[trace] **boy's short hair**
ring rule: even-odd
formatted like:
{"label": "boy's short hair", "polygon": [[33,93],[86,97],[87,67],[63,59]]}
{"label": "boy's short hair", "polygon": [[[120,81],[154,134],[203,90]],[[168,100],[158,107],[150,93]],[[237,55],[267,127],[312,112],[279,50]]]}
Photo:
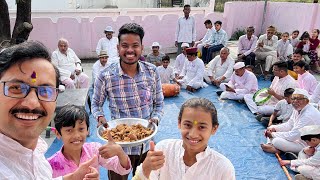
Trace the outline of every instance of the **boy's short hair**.
{"label": "boy's short hair", "polygon": [[69,126],[75,127],[76,121],[80,120],[81,121],[85,121],[87,125],[87,131],[89,127],[89,117],[87,113],[84,108],[79,106],[73,105],[65,105],[67,106],[63,106],[56,115],[54,119],[55,124],[55,128],[59,133],[61,136],[61,128],[64,127],[71,127]]}
{"label": "boy's short hair", "polygon": [[166,53],[166,55],[162,57],[162,61],[169,61],[170,63],[170,58]]}
{"label": "boy's short hair", "polygon": [[301,54],[299,55],[303,56],[303,50],[299,48],[300,49],[296,49],[293,53],[294,54]]}
{"label": "boy's short hair", "polygon": [[292,95],[293,94],[295,90],[292,88],[287,88],[284,92],[284,97],[288,97]]}
{"label": "boy's short hair", "polygon": [[268,29],[271,30],[276,31],[276,28],[274,26],[270,25],[271,26],[267,27],[267,31]]}
{"label": "boy's short hair", "polygon": [[204,23],[205,24],[212,24],[211,20],[207,19]]}
{"label": "boy's short hair", "polygon": [[222,23],[222,22],[218,20],[217,22],[216,20],[214,24],[219,24],[221,27]]}
{"label": "boy's short hair", "polygon": [[255,28],[252,26],[248,26],[246,29],[246,31],[250,31],[255,32]]}
{"label": "boy's short hair", "polygon": [[183,9],[190,7],[188,8],[192,7],[188,4],[184,5]]}

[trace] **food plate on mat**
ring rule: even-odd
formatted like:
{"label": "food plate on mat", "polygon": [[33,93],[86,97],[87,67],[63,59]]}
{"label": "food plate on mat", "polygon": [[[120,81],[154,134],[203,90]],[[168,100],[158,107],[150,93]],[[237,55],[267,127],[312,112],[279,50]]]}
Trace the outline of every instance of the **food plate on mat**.
{"label": "food plate on mat", "polygon": [[97,135],[100,139],[104,141],[108,141],[107,138],[107,131],[109,130],[116,143],[123,147],[127,147],[136,146],[140,145],[154,137],[158,130],[157,127],[158,126],[154,123],[149,123],[148,120],[137,118],[123,118],[121,119],[117,119],[109,121],[108,122],[108,128],[106,128],[102,125],[99,126],[97,130]]}

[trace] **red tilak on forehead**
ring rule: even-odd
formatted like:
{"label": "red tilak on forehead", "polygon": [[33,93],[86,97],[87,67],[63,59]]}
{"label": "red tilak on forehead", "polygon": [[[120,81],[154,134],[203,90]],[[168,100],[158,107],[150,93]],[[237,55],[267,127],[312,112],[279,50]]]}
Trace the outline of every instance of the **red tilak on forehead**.
{"label": "red tilak on forehead", "polygon": [[36,82],[37,75],[35,71],[33,71],[33,73],[31,75],[31,82],[34,83]]}

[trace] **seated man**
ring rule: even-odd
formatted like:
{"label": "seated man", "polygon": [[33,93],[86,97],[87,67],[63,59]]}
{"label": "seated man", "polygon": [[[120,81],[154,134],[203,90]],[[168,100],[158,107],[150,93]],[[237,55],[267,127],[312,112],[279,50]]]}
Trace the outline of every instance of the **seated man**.
{"label": "seated man", "polygon": [[65,39],[61,38],[58,42],[58,49],[55,50],[52,54],[52,63],[57,66],[61,75],[60,80],[66,87],[67,89],[84,88],[88,88],[89,86],[89,78],[86,74],[82,72],[81,63],[81,61],[77,56],[74,51],[70,48],[68,48],[68,41]]}
{"label": "seated man", "polygon": [[309,104],[308,92],[302,89],[296,88],[292,96],[292,104],[294,108],[293,114],[291,116],[288,122],[277,125],[272,125],[267,128],[265,135],[268,139],[266,144],[261,144],[261,148],[266,152],[271,153],[279,153],[280,151],[287,152],[299,153],[304,147],[307,147],[307,144],[301,140],[300,135],[299,129],[300,129],[306,126],[313,125],[320,125],[320,118],[319,120],[320,112],[315,108]]}
{"label": "seated man", "polygon": [[207,83],[212,84],[216,86],[218,86],[223,82],[228,82],[233,72],[234,59],[230,56],[229,55],[230,53],[228,48],[225,47],[220,50],[220,55],[217,56],[212,60],[208,63],[207,68],[205,72],[204,78]]}
{"label": "seated man", "polygon": [[280,99],[281,101],[284,97],[284,91],[289,88],[296,88],[297,84],[293,78],[287,73],[287,63],[283,61],[279,61],[274,64],[273,68],[273,72],[275,76],[270,86],[270,88],[267,95],[271,95],[272,96],[270,100],[263,104],[258,106],[253,100],[253,94],[248,94],[244,96],[244,99],[250,111],[255,114],[270,115],[273,113],[275,106]]}
{"label": "seated man", "polygon": [[303,51],[300,49],[296,49],[293,54],[291,59],[287,61],[288,65],[288,74],[294,78],[296,81],[298,77],[298,74],[293,71],[293,64],[300,61],[303,61]]}
{"label": "seated man", "polygon": [[173,68],[169,66],[170,61],[170,57],[167,55],[165,55],[162,59],[162,65],[157,67],[157,69],[159,73],[162,85],[163,84],[165,84],[172,83],[170,81],[178,82],[177,81],[175,78],[174,71],[173,73]]}
{"label": "seated man", "polygon": [[220,87],[223,91],[219,98],[223,99],[242,100],[245,94],[247,94],[254,93],[258,88],[258,82],[256,77],[253,73],[246,70],[244,62],[237,62],[233,67],[235,71],[234,72],[231,77],[230,81],[228,83],[224,83],[220,84]]}
{"label": "seated man", "polygon": [[152,52],[147,55],[146,60],[148,62],[153,64],[157,66],[160,66],[162,61],[162,57],[166,55],[165,54],[159,51],[161,47],[159,43],[157,42],[153,42],[151,47],[152,51]]}
{"label": "seated man", "polygon": [[194,48],[195,47],[197,47],[199,52],[202,52],[202,49],[205,44],[208,44],[212,35],[212,26],[213,28],[211,20],[210,21],[209,19],[204,22],[204,23],[207,30],[207,31],[204,37],[199,41],[195,42]]}
{"label": "seated man", "polygon": [[205,64],[207,64],[211,59],[212,61],[212,53],[220,51],[224,46],[225,48],[228,39],[227,34],[223,29],[221,29],[222,22],[221,21],[217,21],[214,23],[215,29],[214,31],[213,29],[212,35],[210,39],[209,43],[205,44],[202,50],[202,59]]}
{"label": "seated man", "polygon": [[182,53],[177,56],[176,59],[175,63],[174,68],[175,77],[178,77],[182,71],[185,62],[188,61],[186,55],[186,48],[189,48],[189,43],[182,43],[181,45],[182,51]]}
{"label": "seated man", "polygon": [[92,83],[93,85],[96,78],[97,78],[101,71],[102,71],[108,67],[107,64],[109,56],[108,57],[107,51],[103,50],[101,50],[99,56],[99,60],[98,60],[93,64],[92,71]]}
{"label": "seated man", "polygon": [[108,65],[119,62],[119,57],[117,48],[118,42],[118,38],[113,36],[114,31],[111,26],[107,26],[104,31],[106,37],[101,38],[98,42],[96,49],[97,56],[98,55],[99,55],[101,50],[106,50],[108,53],[109,58],[108,59]]}
{"label": "seated man", "polygon": [[298,87],[302,89],[304,89],[310,94],[308,95],[312,95],[318,84],[317,80],[316,79],[313,75],[308,72],[309,68],[309,64],[308,66],[304,61],[299,61],[293,64],[294,71],[298,74],[298,78],[297,83],[298,81]]}
{"label": "seated man", "polygon": [[271,26],[270,25],[267,29],[267,33],[260,36],[257,42],[256,48],[254,52],[255,52],[257,60],[264,61],[266,62],[265,67],[265,72],[264,70],[265,79],[271,67],[274,63],[278,61],[277,56],[277,51],[278,37],[275,35],[274,35],[276,31],[275,27]]}
{"label": "seated man", "polygon": [[255,48],[257,41],[258,37],[254,35],[254,30],[255,30],[253,26],[250,26],[246,28],[246,35],[242,35],[239,39],[238,46],[238,60],[241,60],[245,62],[245,65],[251,65],[255,66],[255,53],[253,52]]}
{"label": "seated man", "polygon": [[203,80],[203,79],[205,68],[203,61],[197,57],[197,48],[187,48],[186,50],[188,62],[185,62],[184,67],[181,73],[177,79],[178,79],[178,84],[183,88],[188,90],[189,91],[194,92],[198,89],[202,87],[207,87],[207,85]]}

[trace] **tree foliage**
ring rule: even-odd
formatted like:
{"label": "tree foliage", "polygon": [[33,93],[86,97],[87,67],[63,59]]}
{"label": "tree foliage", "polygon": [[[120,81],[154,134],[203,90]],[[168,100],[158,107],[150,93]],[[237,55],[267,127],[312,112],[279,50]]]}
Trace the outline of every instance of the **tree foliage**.
{"label": "tree foliage", "polygon": [[9,11],[7,3],[5,0],[0,0],[0,49],[6,47],[16,44],[18,44],[28,39],[29,35],[33,28],[31,21],[31,0],[16,0],[17,8],[15,24],[11,35],[11,32],[9,12]]}

